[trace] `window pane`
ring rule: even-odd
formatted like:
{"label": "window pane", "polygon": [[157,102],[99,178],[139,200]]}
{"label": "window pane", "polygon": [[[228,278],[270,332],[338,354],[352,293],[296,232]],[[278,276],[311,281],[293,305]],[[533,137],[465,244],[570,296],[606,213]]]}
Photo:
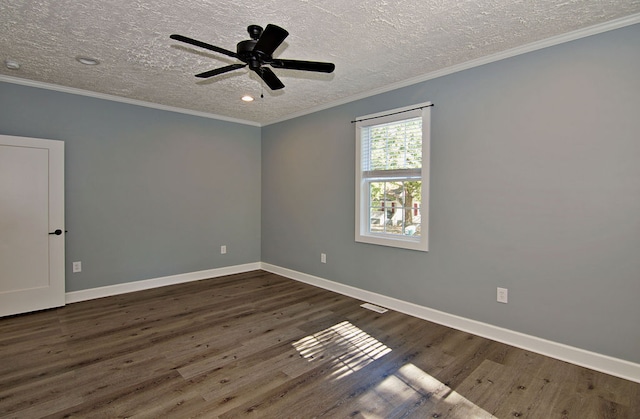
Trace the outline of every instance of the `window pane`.
{"label": "window pane", "polygon": [[421,234],[421,214],[419,208],[413,207],[415,208],[405,208],[405,218],[404,235],[408,236],[412,236],[419,237]]}
{"label": "window pane", "polygon": [[369,195],[370,207],[382,207],[384,199],[384,182],[370,182],[369,187]]}
{"label": "window pane", "polygon": [[369,232],[384,233],[384,228],[386,221],[384,193],[385,189],[385,182],[369,182],[369,203],[370,213]]}
{"label": "window pane", "polygon": [[386,220],[384,210],[381,206],[377,208],[371,208],[370,213],[369,232],[374,233],[384,233]]}
{"label": "window pane", "polygon": [[393,182],[385,182],[385,200],[391,202],[389,203],[394,203],[394,206],[402,206],[404,199],[404,188],[403,183],[405,182],[399,181],[395,181]]}
{"label": "window pane", "polygon": [[403,183],[405,200],[404,201],[404,212],[405,228],[404,235],[419,236],[420,234],[420,226],[421,218],[420,214],[421,198],[421,191],[422,181],[406,181]]}

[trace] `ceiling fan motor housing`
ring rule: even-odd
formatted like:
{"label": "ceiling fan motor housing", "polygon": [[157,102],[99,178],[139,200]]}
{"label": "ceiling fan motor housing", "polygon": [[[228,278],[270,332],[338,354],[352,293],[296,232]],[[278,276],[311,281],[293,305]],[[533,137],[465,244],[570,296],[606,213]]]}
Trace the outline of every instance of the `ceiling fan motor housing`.
{"label": "ceiling fan motor housing", "polygon": [[271,57],[264,54],[259,51],[254,51],[254,48],[258,40],[248,40],[242,41],[237,44],[237,55],[240,60],[248,64],[251,69],[256,69],[261,66],[261,62],[266,63],[271,62]]}

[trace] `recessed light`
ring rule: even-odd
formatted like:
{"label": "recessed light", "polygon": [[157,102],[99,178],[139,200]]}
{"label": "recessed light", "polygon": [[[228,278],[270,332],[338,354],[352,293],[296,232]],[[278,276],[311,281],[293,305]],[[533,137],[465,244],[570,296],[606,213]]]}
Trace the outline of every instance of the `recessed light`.
{"label": "recessed light", "polygon": [[242,97],[242,100],[246,102],[250,102],[254,101],[254,98],[253,97],[249,95],[246,95]]}
{"label": "recessed light", "polygon": [[16,61],[15,60],[7,59],[6,61],[5,59],[5,64],[6,68],[13,70],[16,70],[20,68],[20,64]]}
{"label": "recessed light", "polygon": [[100,62],[96,59],[88,57],[82,56],[77,56],[75,60],[82,64],[91,66],[100,64]]}

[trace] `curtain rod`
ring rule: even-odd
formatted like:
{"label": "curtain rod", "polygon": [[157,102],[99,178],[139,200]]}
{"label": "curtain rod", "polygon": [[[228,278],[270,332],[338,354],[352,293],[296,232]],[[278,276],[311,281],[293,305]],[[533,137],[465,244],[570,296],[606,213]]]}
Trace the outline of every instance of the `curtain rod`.
{"label": "curtain rod", "polygon": [[412,111],[414,110],[423,109],[427,107],[433,107],[434,105],[435,104],[430,104],[428,105],[422,106],[401,111],[382,115],[380,115],[373,117],[360,119],[356,120],[352,120],[351,123],[355,123],[368,120],[380,118],[384,117]]}

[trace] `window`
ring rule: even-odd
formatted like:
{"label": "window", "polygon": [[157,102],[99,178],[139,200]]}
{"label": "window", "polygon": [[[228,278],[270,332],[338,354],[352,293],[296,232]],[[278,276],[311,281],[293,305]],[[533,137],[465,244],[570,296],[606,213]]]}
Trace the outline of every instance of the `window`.
{"label": "window", "polygon": [[430,102],[406,108],[392,110],[383,114],[370,115],[357,118],[356,131],[356,222],[355,241],[361,242],[424,251],[428,251],[428,214]]}

